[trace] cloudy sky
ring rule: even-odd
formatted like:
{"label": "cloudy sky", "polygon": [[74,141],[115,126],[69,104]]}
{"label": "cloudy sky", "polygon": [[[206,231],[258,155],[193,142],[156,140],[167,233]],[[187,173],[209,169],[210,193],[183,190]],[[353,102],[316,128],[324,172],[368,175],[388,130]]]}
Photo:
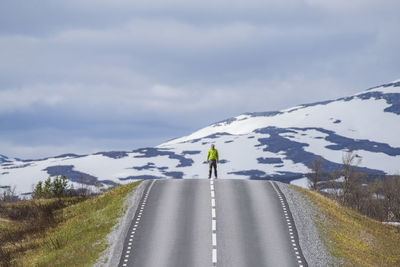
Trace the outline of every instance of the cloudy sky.
{"label": "cloudy sky", "polygon": [[367,88],[400,78],[400,15],[400,0],[249,0],[241,1],[231,0],[173,1],[157,0],[136,1],[126,0],[46,0],[36,1],[2,0],[0,6],[0,153],[11,157],[36,158],[67,153],[88,153],[107,150],[126,150],[159,144],[166,140],[188,134],[211,123],[246,112],[279,110],[299,104],[339,97],[355,93]]}

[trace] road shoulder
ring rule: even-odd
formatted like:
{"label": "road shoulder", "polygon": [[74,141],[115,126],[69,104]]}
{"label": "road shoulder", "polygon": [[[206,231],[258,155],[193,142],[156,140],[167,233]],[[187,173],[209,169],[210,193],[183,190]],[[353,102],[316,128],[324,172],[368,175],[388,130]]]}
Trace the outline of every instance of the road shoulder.
{"label": "road shoulder", "polygon": [[138,208],[139,203],[149,182],[150,181],[143,181],[140,185],[135,188],[126,198],[123,204],[126,210],[125,214],[121,217],[110,233],[107,236],[107,242],[108,246],[106,250],[102,253],[98,260],[92,267],[110,267],[117,266],[121,257],[123,249],[123,242],[116,242],[120,240],[124,240],[127,233],[129,229],[130,223]]}
{"label": "road shoulder", "polygon": [[322,240],[322,238],[315,224],[316,220],[317,208],[308,200],[303,197],[293,186],[283,183],[277,182],[277,184],[285,196],[294,220],[298,232],[300,244],[303,253],[309,266],[336,266],[335,262],[337,261],[327,250]]}

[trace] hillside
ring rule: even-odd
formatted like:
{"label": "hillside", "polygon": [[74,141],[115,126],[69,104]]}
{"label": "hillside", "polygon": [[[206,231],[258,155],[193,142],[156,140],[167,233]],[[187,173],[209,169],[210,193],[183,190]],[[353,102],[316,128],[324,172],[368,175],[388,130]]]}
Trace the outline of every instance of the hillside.
{"label": "hillside", "polygon": [[246,113],[208,126],[187,136],[172,140],[155,147],[138,149],[131,151],[123,151],[101,152],[89,155],[81,155],[69,154],[37,160],[21,160],[2,157],[0,165],[0,186],[16,185],[19,194],[28,193],[32,190],[32,185],[50,176],[65,175],[77,186],[82,182],[93,185],[97,183],[106,186],[114,184],[122,184],[140,179],[185,178],[203,178],[207,176],[206,154],[212,142],[219,150],[221,160],[218,173],[221,178],[246,179],[272,179],[288,182],[303,178],[309,171],[312,160],[319,156],[324,158],[323,167],[327,170],[337,169],[341,163],[343,151],[351,147],[362,160],[359,168],[369,173],[380,175],[398,173],[400,164],[400,140],[398,136],[400,132],[400,80],[371,88],[354,95],[333,100],[301,105],[289,109],[273,112]]}
{"label": "hillside", "polygon": [[0,162],[4,162],[8,160],[8,157],[5,156],[0,154]]}
{"label": "hillside", "polygon": [[103,250],[109,245],[106,236],[124,213],[127,207],[124,205],[126,197],[133,194],[139,182],[117,187],[101,195],[89,198],[79,197],[56,199],[47,199],[20,201],[7,203],[0,201],[0,266],[91,266],[98,258]]}
{"label": "hillside", "polygon": [[400,266],[400,248],[398,245],[400,241],[400,228],[382,223],[367,217],[355,211],[341,205],[335,201],[314,191],[304,189],[295,187],[301,194],[304,199],[308,200],[315,211],[314,223],[317,227],[326,247],[331,255],[335,257],[337,262],[331,266]]}

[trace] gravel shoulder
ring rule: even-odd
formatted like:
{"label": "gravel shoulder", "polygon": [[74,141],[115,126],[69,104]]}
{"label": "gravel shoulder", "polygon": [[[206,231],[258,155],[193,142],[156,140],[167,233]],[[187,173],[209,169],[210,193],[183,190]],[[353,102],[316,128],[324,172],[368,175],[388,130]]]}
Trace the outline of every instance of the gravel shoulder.
{"label": "gravel shoulder", "polygon": [[113,267],[118,265],[120,258],[122,254],[123,246],[123,242],[117,242],[117,240],[124,240],[125,236],[126,236],[129,229],[131,219],[135,214],[139,204],[140,200],[149,181],[144,181],[134,189],[126,198],[124,202],[124,208],[126,211],[124,215],[119,220],[112,230],[107,236],[107,243],[108,247],[102,254],[99,258],[97,262],[92,267]]}
{"label": "gravel shoulder", "polygon": [[286,198],[298,232],[301,249],[310,267],[315,266],[339,266],[335,263],[338,262],[327,250],[323,242],[323,238],[319,232],[316,224],[318,209],[308,200],[303,197],[293,186],[284,183],[276,182]]}

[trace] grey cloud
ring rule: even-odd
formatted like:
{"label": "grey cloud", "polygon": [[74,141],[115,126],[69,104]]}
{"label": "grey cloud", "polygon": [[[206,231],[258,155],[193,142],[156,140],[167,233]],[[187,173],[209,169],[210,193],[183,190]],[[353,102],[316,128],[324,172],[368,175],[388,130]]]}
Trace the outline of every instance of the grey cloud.
{"label": "grey cloud", "polygon": [[283,1],[168,1],[154,0],[145,2],[124,0],[108,1],[93,0],[24,2],[15,1],[2,1],[0,12],[0,90],[1,153],[19,157],[52,154],[54,150],[68,152],[92,152],[96,149],[129,148],[157,144],[168,139],[188,133],[210,123],[245,112],[276,110],[303,103],[339,97],[385,82],[399,78],[399,52],[400,38],[398,34],[400,2],[392,0],[384,1],[370,0],[344,1],[293,0]]}

